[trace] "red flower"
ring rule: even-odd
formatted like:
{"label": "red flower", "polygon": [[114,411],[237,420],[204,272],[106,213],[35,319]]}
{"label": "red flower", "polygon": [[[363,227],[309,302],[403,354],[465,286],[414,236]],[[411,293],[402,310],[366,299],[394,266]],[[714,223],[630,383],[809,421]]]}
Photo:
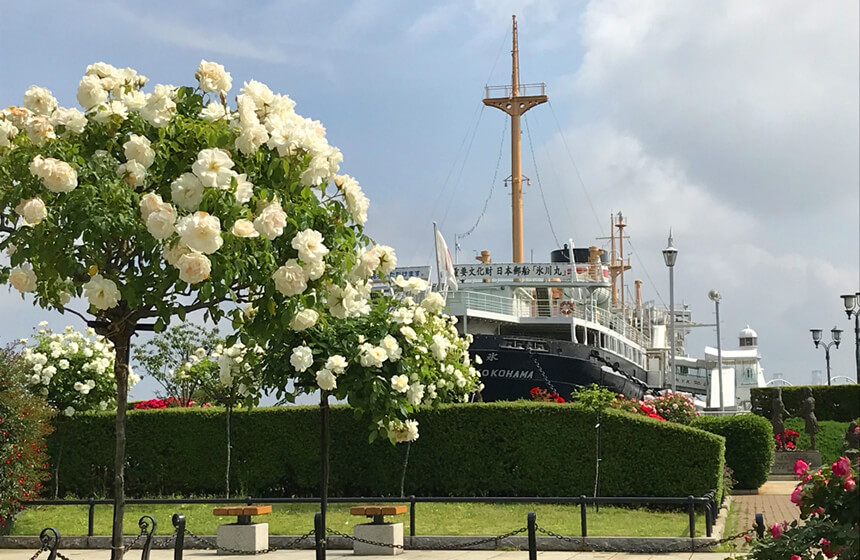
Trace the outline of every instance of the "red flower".
{"label": "red flower", "polygon": [[798,460],[795,464],[794,469],[795,474],[799,477],[806,473],[809,468],[809,464],[808,464],[802,460]]}
{"label": "red flower", "polygon": [[835,476],[847,476],[850,472],[850,462],[848,458],[843,456],[838,461],[833,463],[831,468],[832,472]]}
{"label": "red flower", "polygon": [[854,479],[853,478],[849,478],[845,481],[844,485],[844,489],[849,492],[853,491],[856,487],[856,483]]}

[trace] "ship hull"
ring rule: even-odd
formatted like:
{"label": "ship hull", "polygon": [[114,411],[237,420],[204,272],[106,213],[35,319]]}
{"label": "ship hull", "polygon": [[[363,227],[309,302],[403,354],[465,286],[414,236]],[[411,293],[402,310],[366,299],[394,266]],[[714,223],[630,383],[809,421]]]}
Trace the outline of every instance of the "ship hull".
{"label": "ship hull", "polygon": [[537,387],[556,392],[567,400],[578,388],[595,384],[632,398],[641,398],[649,388],[644,382],[645,372],[631,363],[596,348],[568,341],[537,338],[484,335],[475,335],[470,349],[471,357],[480,356],[481,364],[474,366],[481,372],[484,388],[481,392],[481,400],[488,401],[530,399],[530,389]]}

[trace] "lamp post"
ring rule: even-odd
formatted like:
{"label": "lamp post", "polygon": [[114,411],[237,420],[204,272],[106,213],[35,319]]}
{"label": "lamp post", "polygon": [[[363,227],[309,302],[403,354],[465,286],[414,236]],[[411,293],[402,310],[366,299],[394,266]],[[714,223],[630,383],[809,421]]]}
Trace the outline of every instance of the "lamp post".
{"label": "lamp post", "polygon": [[725,411],[722,386],[722,362],[721,345],[720,326],[719,307],[721,296],[717,290],[709,290],[708,297],[715,302],[717,338],[717,358],[718,362],[717,383],[717,388],[719,407],[720,412]]}
{"label": "lamp post", "polygon": [[675,325],[674,302],[674,277],[673,273],[678,251],[674,248],[672,234],[670,229],[667,248],[662,251],[665,263],[669,270],[670,313],[670,342],[669,346],[670,358],[670,367],[672,383],[672,391],[676,392],[676,384],[675,347]]}
{"label": "lamp post", "polygon": [[837,349],[841,341],[841,335],[843,331],[835,327],[831,330],[832,342],[825,344],[821,343],[822,335],[822,329],[810,329],[816,349],[820,345],[824,347],[826,356],[827,377],[828,385],[831,385],[830,351],[830,348],[835,345]]}
{"label": "lamp post", "polygon": [[857,383],[860,384],[860,291],[855,294],[841,295],[844,304],[846,313],[849,319],[854,318],[855,326],[855,355]]}

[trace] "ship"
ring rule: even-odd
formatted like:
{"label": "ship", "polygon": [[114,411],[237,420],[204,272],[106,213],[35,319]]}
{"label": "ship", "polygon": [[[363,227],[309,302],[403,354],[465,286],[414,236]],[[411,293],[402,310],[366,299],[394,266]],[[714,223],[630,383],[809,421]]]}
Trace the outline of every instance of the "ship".
{"label": "ship", "polygon": [[[548,252],[540,262],[525,262],[523,244],[521,137],[520,119],[524,113],[548,101],[545,84],[521,84],[519,78],[519,56],[516,16],[513,17],[511,84],[485,87],[484,105],[501,110],[510,118],[511,142],[512,262],[493,262],[490,251],[482,251],[473,264],[453,264],[443,240],[441,252],[437,236],[438,289],[445,292],[448,312],[458,318],[457,327],[461,335],[472,335],[470,352],[484,386],[477,398],[486,401],[528,399],[535,388],[567,398],[579,388],[597,384],[624,396],[638,399],[669,387],[704,394],[707,384],[692,378],[689,385],[669,374],[670,354],[685,355],[684,342],[692,324],[687,307],[664,306],[642,300],[641,281],[635,281],[633,302],[625,297],[625,274],[632,266],[623,259],[626,219],[621,212],[610,216],[609,252],[596,245],[576,248],[572,242]],[[429,267],[403,267],[393,274],[429,277]],[[675,328],[670,330],[670,317],[673,312]]]}

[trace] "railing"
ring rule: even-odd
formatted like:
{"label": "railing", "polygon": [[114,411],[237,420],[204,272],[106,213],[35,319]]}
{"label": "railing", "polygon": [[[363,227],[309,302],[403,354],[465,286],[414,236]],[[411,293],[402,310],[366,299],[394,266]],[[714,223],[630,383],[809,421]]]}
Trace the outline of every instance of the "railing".
{"label": "railing", "polygon": [[[532,83],[528,84],[519,84],[518,89],[518,96],[541,96],[546,95],[546,87],[545,83]],[[509,98],[513,96],[513,90],[511,85],[501,85],[499,86],[485,86],[485,98]]]}
{"label": "railing", "polygon": [[[697,506],[703,507],[705,517],[705,528],[706,536],[711,537],[718,510],[714,490],[701,497],[695,497],[691,495],[684,497],[590,497],[583,495],[576,497],[425,497],[409,496],[405,498],[389,497],[345,497],[329,498],[328,503],[392,503],[409,501],[410,536],[416,536],[416,505],[420,503],[476,503],[499,504],[501,503],[580,505],[580,524],[581,536],[588,537],[587,520],[587,505],[670,505],[685,506],[689,519],[690,538],[695,538],[695,511]],[[240,504],[286,504],[319,503],[319,498],[254,498],[249,496],[245,498],[190,498],[168,499],[128,499],[124,502],[129,505]],[[36,500],[23,503],[26,507],[43,506],[88,505],[88,529],[87,536],[94,536],[94,525],[95,505],[113,505],[113,500],[89,498],[74,500]]]}
{"label": "railing", "polygon": [[570,303],[564,300],[554,299],[549,300],[527,299],[520,300],[513,298],[480,291],[463,290],[448,295],[448,306],[455,312],[458,305],[464,308],[519,317],[555,317],[576,318],[596,323],[620,334],[642,347],[647,348],[651,342],[647,336],[627,321],[622,315],[585,303]]}

